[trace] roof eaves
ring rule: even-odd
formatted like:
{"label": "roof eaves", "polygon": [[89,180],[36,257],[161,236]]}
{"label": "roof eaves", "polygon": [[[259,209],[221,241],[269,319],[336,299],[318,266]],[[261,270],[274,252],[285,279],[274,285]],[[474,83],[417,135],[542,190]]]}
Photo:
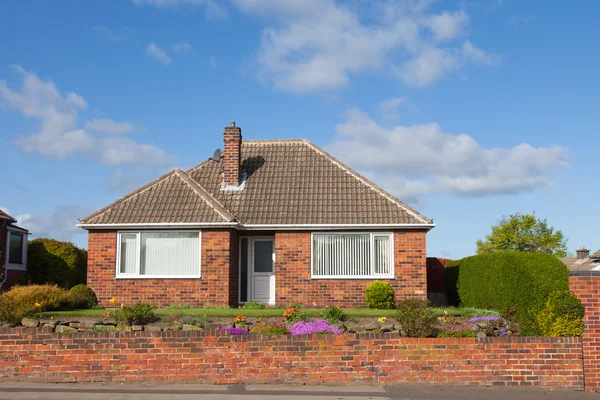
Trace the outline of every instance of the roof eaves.
{"label": "roof eaves", "polygon": [[203,188],[199,184],[189,177],[186,173],[179,169],[175,169],[175,174],[187,184],[198,195],[218,213],[226,222],[230,222],[235,221],[235,216],[231,213],[219,202],[213,197]]}
{"label": "roof eaves", "polygon": [[425,224],[433,224],[432,220],[424,216],[415,210],[375,184],[338,160],[327,152],[307,139],[303,139],[302,141],[311,148],[322,155],[341,169],[361,182],[371,189],[410,214]]}

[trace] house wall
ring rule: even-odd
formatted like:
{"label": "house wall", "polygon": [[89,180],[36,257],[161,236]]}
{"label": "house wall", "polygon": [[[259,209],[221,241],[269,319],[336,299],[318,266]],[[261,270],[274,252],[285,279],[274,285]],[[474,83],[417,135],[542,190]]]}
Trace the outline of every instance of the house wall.
{"label": "house wall", "polygon": [[116,267],[117,230],[91,230],[88,239],[88,261],[87,284],[95,291],[101,305],[110,306],[110,300],[113,296],[119,303],[131,304],[140,301],[146,301],[158,306],[166,306],[172,304],[186,304],[196,307],[208,305],[220,306],[237,304],[237,273],[238,257],[237,232],[229,230],[203,230],[201,237],[201,279],[115,279]]}
{"label": "house wall", "polygon": [[[296,232],[284,231],[275,233],[275,249],[276,301],[278,305],[288,305],[292,303],[298,303],[305,306],[313,306],[313,302],[319,307],[334,305],[345,307],[366,306],[364,290],[374,279],[311,279],[311,232]],[[394,231],[394,261],[395,279],[380,279],[389,282],[395,287],[397,299],[416,298],[427,299],[426,272],[426,231]]]}
{"label": "house wall", "polygon": [[7,241],[8,229],[7,231],[8,224],[6,220],[0,219],[0,291],[5,290],[3,283],[5,279],[5,270],[7,259],[6,261],[7,253],[7,245],[8,245]]}

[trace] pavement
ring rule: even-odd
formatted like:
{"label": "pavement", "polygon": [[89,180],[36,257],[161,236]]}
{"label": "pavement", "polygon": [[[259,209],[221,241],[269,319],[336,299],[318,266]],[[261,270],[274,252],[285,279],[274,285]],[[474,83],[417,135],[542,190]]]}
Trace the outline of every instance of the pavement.
{"label": "pavement", "polygon": [[400,385],[383,387],[377,386],[301,386],[279,385],[243,385],[221,386],[188,384],[182,385],[118,384],[49,384],[18,382],[11,383],[0,383],[0,400],[10,399],[27,400],[80,400],[84,399],[103,400],[186,400],[190,399],[215,400],[290,400],[294,399],[307,400],[442,400],[474,399],[497,400],[517,399],[522,400],[545,399],[599,399],[598,394],[578,391],[552,390],[540,388],[486,387],[459,387],[416,385]]}

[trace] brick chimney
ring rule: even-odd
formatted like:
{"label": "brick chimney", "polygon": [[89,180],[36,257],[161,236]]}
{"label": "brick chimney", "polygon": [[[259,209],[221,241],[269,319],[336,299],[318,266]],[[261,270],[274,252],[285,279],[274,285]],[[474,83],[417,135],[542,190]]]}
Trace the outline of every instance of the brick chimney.
{"label": "brick chimney", "polygon": [[235,126],[235,122],[231,122],[229,126],[225,127],[224,132],[224,150],[223,155],[224,177],[224,187],[236,187],[239,185],[240,171],[240,158],[242,138],[241,128]]}
{"label": "brick chimney", "polygon": [[576,255],[578,260],[584,259],[589,257],[590,250],[584,248],[586,247],[582,246],[581,249],[576,250]]}

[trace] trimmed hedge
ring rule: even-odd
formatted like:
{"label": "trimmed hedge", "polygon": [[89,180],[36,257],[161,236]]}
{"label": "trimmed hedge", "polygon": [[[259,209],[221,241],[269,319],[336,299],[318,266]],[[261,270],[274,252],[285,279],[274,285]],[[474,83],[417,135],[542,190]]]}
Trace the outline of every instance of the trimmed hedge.
{"label": "trimmed hedge", "polygon": [[523,252],[495,252],[465,258],[448,264],[446,273],[447,297],[455,303],[460,302],[462,306],[493,309],[498,311],[519,324],[523,333],[527,335],[537,334],[536,318],[540,311],[544,309],[550,293],[561,290],[568,290],[568,269],[559,259],[552,255],[543,253]]}
{"label": "trimmed hedge", "polygon": [[28,270],[33,284],[54,284],[68,289],[79,284],[84,284],[86,280],[87,268],[87,250],[76,247],[73,243],[58,241],[53,239],[43,238],[39,238],[29,242],[28,247]]}

